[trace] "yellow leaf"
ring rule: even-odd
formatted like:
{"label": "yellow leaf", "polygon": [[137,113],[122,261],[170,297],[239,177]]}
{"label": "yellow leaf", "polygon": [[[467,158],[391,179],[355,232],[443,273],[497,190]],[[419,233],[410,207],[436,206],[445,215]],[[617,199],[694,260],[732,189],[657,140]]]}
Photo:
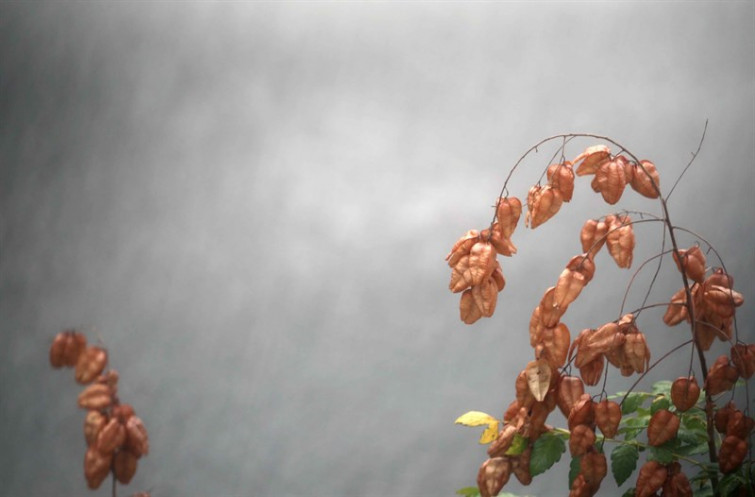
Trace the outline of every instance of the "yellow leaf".
{"label": "yellow leaf", "polygon": [[499,431],[498,426],[498,420],[494,420],[496,421],[491,422],[488,426],[483,432],[478,443],[482,444],[486,444],[490,443],[496,439]]}
{"label": "yellow leaf", "polygon": [[499,422],[496,418],[486,413],[478,411],[469,411],[456,419],[455,424],[460,424],[473,427],[476,426],[489,425],[494,422]]}

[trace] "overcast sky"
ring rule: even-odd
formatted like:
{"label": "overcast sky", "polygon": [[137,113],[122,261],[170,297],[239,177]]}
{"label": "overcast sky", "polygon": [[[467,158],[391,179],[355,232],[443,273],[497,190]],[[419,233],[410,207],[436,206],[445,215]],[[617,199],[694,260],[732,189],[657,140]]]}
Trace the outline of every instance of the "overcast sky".
{"label": "overcast sky", "polygon": [[[458,296],[447,291],[450,272],[443,259],[455,240],[469,229],[486,227],[502,183],[513,163],[541,138],[566,131],[610,135],[640,157],[655,161],[666,193],[688,162],[710,120],[702,150],[669,201],[673,223],[693,229],[715,245],[748,303],[738,313],[742,339],[753,341],[755,189],[755,14],[753,2],[716,2],[244,3],[2,3],[0,9],[0,421],[2,495],[56,496],[109,495],[108,485],[87,494],[82,468],[85,447],[72,372],[51,370],[46,354],[53,335],[72,325],[102,339],[121,378],[121,399],[132,404],[149,429],[152,450],[128,490],[152,489],[152,496],[443,496],[473,484],[486,450],[476,442],[480,431],[453,425],[455,417],[473,408],[499,416],[514,396],[514,377],[533,356],[528,337],[529,314],[579,246],[579,229],[584,221],[623,208],[659,213],[659,204],[628,191],[615,208],[602,203],[584,178],[578,181],[574,199],[554,220],[532,232],[520,226],[514,237],[520,253],[501,262],[507,282],[494,317],[467,327],[458,318]],[[606,254],[599,255],[597,277],[564,319],[573,332],[617,318],[630,272],[617,270]],[[640,324],[657,356],[686,339],[684,328],[665,328],[658,313],[645,313]],[[523,198],[549,160],[554,149],[543,149],[517,171],[508,189]],[[507,491],[544,495],[565,494],[566,468],[523,489],[512,479]],[[638,225],[634,268],[659,249],[660,225]],[[653,298],[660,303],[681,285],[667,261]],[[657,370],[671,379],[687,372],[688,349]],[[641,302],[648,279],[643,271],[630,294],[630,306]],[[571,157],[592,143],[583,141],[566,150]],[[717,342],[711,356],[729,350]]]}

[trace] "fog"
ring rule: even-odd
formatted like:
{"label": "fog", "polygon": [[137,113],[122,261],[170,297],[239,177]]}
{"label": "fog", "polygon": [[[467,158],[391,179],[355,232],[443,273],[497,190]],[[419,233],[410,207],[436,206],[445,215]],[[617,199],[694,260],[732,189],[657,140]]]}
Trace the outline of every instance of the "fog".
{"label": "fog", "polygon": [[[557,133],[586,132],[609,136],[658,167],[665,193],[688,164],[709,121],[701,151],[674,191],[668,205],[674,224],[692,229],[714,245],[747,301],[738,314],[740,338],[753,342],[755,279],[755,166],[755,13],[752,2],[252,3],[7,3],[0,4],[0,420],[2,496],[110,496],[109,483],[90,493],[81,470],[85,449],[73,372],[51,370],[47,357],[51,340],[62,328],[77,327],[109,349],[111,366],[120,372],[120,398],[133,405],[149,430],[151,449],[124,495],[149,488],[153,496],[441,496],[473,484],[486,449],[477,443],[480,430],[453,425],[457,416],[473,408],[499,416],[514,397],[514,377],[533,356],[528,333],[529,315],[571,256],[580,251],[578,232],[585,219],[627,208],[659,214],[659,204],[628,191],[617,206],[606,206],[583,179],[578,180],[574,198],[552,221],[534,231],[520,226],[514,236],[518,255],[500,260],[507,282],[494,316],[468,327],[459,320],[458,295],[449,293],[445,254],[464,231],[486,227],[504,179],[517,159],[540,139]],[[628,280],[644,259],[660,251],[661,225],[649,223],[636,228],[637,250],[632,271],[619,271],[605,252],[598,257],[596,278],[571,308],[566,321],[573,333],[618,317]],[[688,338],[683,327],[665,328],[657,308],[640,321],[656,358]],[[559,145],[555,142],[518,169],[508,188],[523,199]],[[512,479],[505,490],[536,495],[565,494],[567,468],[562,467],[525,488]],[[663,303],[681,284],[667,258],[651,300]],[[688,347],[654,370],[658,379],[687,374]],[[655,266],[651,265],[634,281],[626,309],[639,307]],[[612,375],[610,387],[625,388],[634,380]],[[566,149],[571,157],[593,143],[582,140]],[[719,341],[709,356],[729,351]],[[680,234],[680,244],[690,246],[696,239]]]}

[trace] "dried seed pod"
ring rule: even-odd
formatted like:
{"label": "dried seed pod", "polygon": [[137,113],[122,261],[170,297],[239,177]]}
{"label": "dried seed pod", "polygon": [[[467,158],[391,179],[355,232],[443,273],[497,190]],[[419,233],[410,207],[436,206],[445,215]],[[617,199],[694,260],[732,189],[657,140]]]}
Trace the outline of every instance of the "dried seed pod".
{"label": "dried seed pod", "polygon": [[460,317],[463,322],[471,325],[482,317],[482,312],[476,303],[471,289],[467,289],[462,294],[460,301]]}
{"label": "dried seed pod", "polygon": [[591,184],[594,191],[601,193],[604,201],[611,205],[615,204],[620,200],[627,182],[625,170],[628,162],[623,156],[617,156],[611,160],[603,163],[596,172]]}
{"label": "dried seed pod", "polygon": [[592,428],[595,426],[595,419],[594,404],[595,404],[589,394],[585,393],[579,399],[571,410],[567,420],[569,429],[570,431],[579,425],[586,425]]}
{"label": "dried seed pod", "polygon": [[78,397],[78,405],[84,409],[95,410],[103,410],[110,406],[112,402],[112,393],[109,387],[103,384],[91,384],[81,392]]}
{"label": "dried seed pod", "polygon": [[680,249],[678,258],[676,253],[672,251],[672,256],[676,264],[679,271],[685,273],[687,277],[699,283],[703,282],[705,275],[706,259],[699,246],[694,246],[687,250]]}
{"label": "dried seed pod", "polygon": [[605,399],[595,405],[595,420],[598,427],[606,438],[613,438],[617,432],[622,415],[620,406],[616,402]]}
{"label": "dried seed pod", "polygon": [[497,253],[506,256],[511,256],[517,252],[517,248],[510,239],[505,236],[499,223],[495,222],[491,227],[490,231],[484,230],[481,236],[485,239],[489,234],[490,241]]}
{"label": "dried seed pod", "polygon": [[496,285],[497,290],[500,292],[505,288],[505,279],[500,264],[496,260],[494,272],[490,275]]}
{"label": "dried seed pod", "polygon": [[741,411],[737,409],[729,415],[726,425],[725,434],[735,436],[744,440],[747,440],[752,430],[755,425],[755,421],[751,418],[747,416]]}
{"label": "dried seed pod", "polygon": [[477,482],[481,497],[492,497],[498,495],[503,487],[508,481],[510,477],[511,465],[507,458],[499,457],[488,459],[482,464],[478,473]]}
{"label": "dried seed pod", "polygon": [[630,186],[636,191],[645,197],[653,199],[658,198],[660,189],[660,184],[659,175],[654,164],[647,160],[641,160],[639,165],[633,165],[634,170],[630,182]]}
{"label": "dried seed pod", "polygon": [[707,309],[721,317],[727,318],[733,316],[735,312],[735,308],[741,306],[744,301],[742,294],[731,289],[716,285],[706,285],[703,297]]}
{"label": "dried seed pod", "polygon": [[73,330],[67,330],[57,334],[50,348],[50,363],[55,368],[75,366],[81,353],[86,347],[86,336]]}
{"label": "dried seed pod", "polygon": [[580,234],[580,239],[582,246],[582,250],[589,255],[590,258],[593,258],[604,244],[606,240],[606,235],[608,231],[608,227],[604,221],[600,220],[588,219],[582,227]]}
{"label": "dried seed pod", "polygon": [[731,389],[739,378],[736,368],[730,365],[728,357],[721,354],[709,369],[705,385],[706,391],[711,395],[716,395]]}
{"label": "dried seed pod", "polygon": [[473,298],[483,317],[491,317],[495,310],[497,301],[498,291],[497,285],[494,279],[490,276],[480,284],[472,287],[471,290]]}
{"label": "dried seed pod", "polygon": [[576,299],[581,291],[594,276],[595,266],[593,261],[585,254],[581,254],[573,257],[562,272],[556,284],[553,297],[554,301],[554,305],[561,309],[565,309],[572,302]]}
{"label": "dried seed pod", "polygon": [[665,313],[663,319],[664,323],[669,326],[674,326],[689,318],[688,317],[688,311],[686,305],[686,292],[684,288],[682,288],[673,295]]}
{"label": "dried seed pod", "polygon": [[567,161],[560,164],[554,164],[548,167],[547,172],[547,177],[550,186],[559,191],[564,202],[568,202],[572,199],[574,187],[574,180],[575,176],[571,162]]}
{"label": "dried seed pod", "polygon": [[469,255],[465,255],[460,258],[457,263],[453,266],[449,288],[454,293],[458,293],[464,291],[472,286],[472,277],[469,264]]}
{"label": "dried seed pod", "polygon": [[85,454],[84,465],[84,472],[89,488],[93,490],[98,488],[107,477],[110,471],[113,455],[112,453],[108,454],[103,454],[97,451],[95,447],[90,447]]}
{"label": "dried seed pod", "polygon": [[490,458],[505,456],[506,451],[508,451],[514,439],[514,437],[517,432],[517,428],[514,424],[510,423],[504,426],[495,439],[488,448],[487,452]]}
{"label": "dried seed pod", "polygon": [[557,404],[563,415],[568,418],[569,414],[576,403],[584,393],[584,384],[580,378],[573,376],[565,376],[561,375],[558,381],[557,398]]}
{"label": "dried seed pod", "polygon": [[559,323],[556,327],[543,329],[536,346],[536,358],[545,360],[551,368],[556,369],[561,367],[565,364],[570,344],[570,333],[565,324]]}
{"label": "dried seed pod", "polygon": [[485,241],[479,241],[471,247],[469,258],[469,268],[471,276],[471,283],[473,286],[478,285],[490,276],[495,269],[496,253],[494,247],[489,243]]}
{"label": "dried seed pod", "polygon": [[580,461],[580,473],[589,487],[592,494],[596,493],[599,489],[601,483],[607,473],[607,462],[605,457],[602,453],[598,452],[592,447],[582,458]]}
{"label": "dried seed pod", "polygon": [[662,495],[665,497],[693,497],[693,492],[689,481],[685,474],[681,470],[681,465],[677,462],[673,462],[667,466],[667,478],[663,486]]}
{"label": "dried seed pod", "polygon": [[617,323],[611,322],[605,324],[596,330],[590,330],[590,332],[584,335],[580,342],[575,362],[575,364],[578,368],[582,368],[586,364],[591,362],[608,351],[623,345],[626,339],[625,335],[619,332],[619,327]]}
{"label": "dried seed pod", "polygon": [[574,480],[568,497],[592,497],[593,494],[589,486],[585,480],[584,474],[579,473]]}
{"label": "dried seed pod", "polygon": [[582,176],[590,174],[595,174],[599,167],[610,159],[610,148],[604,145],[595,145],[588,148],[574,159],[573,163],[579,165],[575,173],[578,176]]}
{"label": "dried seed pod", "polygon": [[507,197],[499,199],[496,210],[498,223],[499,223],[503,237],[507,239],[511,237],[516,227],[521,214],[522,206],[521,201],[515,197]]}
{"label": "dried seed pod", "polygon": [[479,239],[479,232],[476,230],[470,230],[456,242],[449,253],[446,257],[449,267],[454,267],[463,256],[469,255],[471,248]]}
{"label": "dried seed pod", "polygon": [[605,363],[605,359],[603,355],[600,355],[590,362],[579,368],[580,375],[586,385],[592,386],[596,385],[599,381],[603,371]]}
{"label": "dried seed pod", "polygon": [[541,333],[545,328],[541,318],[542,314],[541,310],[542,306],[542,300],[541,302],[541,306],[536,307],[532,313],[529,326],[530,344],[532,347],[536,346],[540,338]]}
{"label": "dried seed pod", "polygon": [[138,464],[138,458],[130,452],[126,450],[122,450],[115,454],[113,466],[116,479],[122,484],[127,485],[131,480],[135,474]]}
{"label": "dried seed pod", "polygon": [[[642,373],[649,367],[650,354],[650,350],[646,342],[644,334],[638,332],[625,335],[626,338],[623,347],[624,353],[632,369],[638,373]],[[622,368],[622,374],[624,374],[624,368]]]}
{"label": "dried seed pod", "polygon": [[654,446],[658,446],[676,437],[680,423],[680,418],[666,409],[659,409],[651,418],[647,429],[648,441],[649,445]]}
{"label": "dried seed pod", "polygon": [[530,461],[532,448],[528,448],[519,455],[515,457],[511,457],[510,460],[512,463],[513,471],[516,477],[522,485],[530,485],[532,478],[530,471]]}
{"label": "dried seed pod", "polygon": [[125,425],[129,418],[134,415],[134,411],[133,407],[129,404],[121,404],[114,406],[111,412],[111,417],[118,419],[121,423]]}
{"label": "dried seed pod", "polygon": [[548,220],[556,214],[559,210],[563,201],[560,192],[548,185],[544,187],[535,184],[528,192],[527,205],[528,210],[525,221],[526,226],[534,229]]}
{"label": "dried seed pod", "polygon": [[731,348],[731,359],[738,373],[742,378],[749,379],[755,372],[755,344],[738,344]]}
{"label": "dried seed pod", "polygon": [[84,433],[87,446],[91,446],[95,443],[100,432],[107,423],[107,417],[98,411],[94,410],[87,411],[84,424]]}
{"label": "dried seed pod", "polygon": [[544,294],[539,304],[538,319],[542,327],[549,328],[555,327],[569,306],[560,306],[556,304],[554,299],[555,291],[555,287],[549,287]]}
{"label": "dried seed pod", "polygon": [[103,454],[108,454],[123,446],[126,440],[126,428],[117,418],[111,418],[98,434],[96,445],[97,450]]}
{"label": "dried seed pod", "polygon": [[635,488],[635,497],[649,497],[655,494],[662,487],[666,480],[667,476],[667,468],[656,461],[647,461],[640,469]]}
{"label": "dried seed pod", "polygon": [[672,384],[670,393],[672,402],[678,411],[684,412],[695,406],[698,400],[700,393],[700,389],[694,376],[687,377],[679,377]]}
{"label": "dried seed pod", "polygon": [[138,458],[148,454],[149,452],[149,441],[147,431],[141,419],[134,415],[129,417],[126,423],[126,435],[125,448],[134,454]]}
{"label": "dried seed pod", "polygon": [[[517,399],[511,402],[504,413],[502,417],[504,423],[510,423],[515,417],[519,415],[520,411],[522,408]],[[522,416],[526,416],[527,411],[525,408]]]}
{"label": "dried seed pod", "polygon": [[577,457],[584,455],[590,447],[592,447],[595,442],[596,438],[594,431],[587,425],[580,424],[574,427],[571,431],[569,439],[569,449],[572,456]]}
{"label": "dried seed pod", "polygon": [[729,417],[734,413],[738,411],[736,407],[733,402],[729,402],[728,404],[721,408],[717,410],[714,416],[714,422],[716,430],[720,433],[726,433]]}
{"label": "dried seed pod", "polygon": [[540,402],[543,401],[550,387],[551,377],[551,368],[546,360],[535,360],[528,363],[525,369],[525,373],[529,389],[535,399]]}
{"label": "dried seed pod", "polygon": [[729,435],[724,438],[719,451],[719,467],[724,474],[730,473],[736,470],[743,462],[747,454],[747,445],[746,441],[732,435]]}
{"label": "dried seed pod", "polygon": [[631,267],[635,239],[631,222],[631,218],[627,215],[621,216],[608,215],[605,219],[609,230],[606,236],[606,244],[612,257],[620,268],[627,268]]}
{"label": "dried seed pod", "polygon": [[95,380],[103,371],[107,363],[107,351],[102,348],[94,346],[89,346],[80,354],[76,364],[75,377],[76,381],[81,384],[88,384]]}
{"label": "dried seed pod", "polygon": [[531,407],[536,400],[529,388],[526,370],[522,370],[517,377],[515,383],[515,390],[516,398],[521,407],[528,409]]}

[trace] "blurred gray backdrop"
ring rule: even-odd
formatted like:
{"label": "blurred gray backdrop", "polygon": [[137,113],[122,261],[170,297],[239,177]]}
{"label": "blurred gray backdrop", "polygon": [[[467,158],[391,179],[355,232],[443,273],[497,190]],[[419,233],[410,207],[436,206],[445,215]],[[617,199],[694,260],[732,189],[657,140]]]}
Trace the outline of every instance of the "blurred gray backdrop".
{"label": "blurred gray backdrop", "polygon": [[[118,494],[151,489],[153,496],[444,496],[473,483],[486,449],[477,443],[480,430],[453,425],[456,416],[473,409],[499,415],[513,398],[513,377],[532,358],[527,329],[530,313],[571,256],[580,251],[578,231],[584,220],[624,208],[658,212],[658,204],[628,191],[615,209],[601,202],[585,178],[578,181],[574,200],[552,221],[533,232],[520,227],[513,237],[520,253],[502,263],[507,282],[494,317],[468,327],[459,321],[457,296],[446,291],[450,272],[443,259],[453,242],[468,229],[485,227],[508,169],[526,149],[548,134],[582,131],[609,135],[658,166],[665,192],[688,163],[709,118],[703,149],[670,200],[672,219],[713,241],[749,304],[754,296],[755,12],[751,2],[258,3],[3,3],[0,7],[0,242],[0,494],[10,496],[109,496],[109,484],[89,493],[82,474],[84,443],[72,371],[52,371],[46,357],[54,334],[73,325],[104,342],[121,377],[121,399],[133,404],[149,430],[152,448],[130,486]],[[574,334],[617,316],[631,272],[617,270],[605,252],[598,257],[598,275],[564,319]],[[686,339],[683,327],[668,329],[660,321],[661,311],[642,314],[641,326],[657,356]],[[515,174],[510,193],[521,196],[538,179],[554,150],[544,148]],[[566,494],[566,467],[524,489],[514,479],[505,490],[546,496]],[[660,225],[638,225],[634,268],[659,249]],[[656,369],[660,377],[686,374],[689,348]],[[628,309],[640,303],[652,270],[645,269],[630,291]],[[739,312],[739,333],[752,342],[753,309],[748,305]],[[660,303],[681,285],[676,279],[657,283],[652,299]],[[625,388],[629,381],[614,374],[610,387]],[[580,142],[567,149],[569,157],[591,142]],[[676,275],[667,259],[660,274]],[[710,355],[729,350],[718,342]]]}

